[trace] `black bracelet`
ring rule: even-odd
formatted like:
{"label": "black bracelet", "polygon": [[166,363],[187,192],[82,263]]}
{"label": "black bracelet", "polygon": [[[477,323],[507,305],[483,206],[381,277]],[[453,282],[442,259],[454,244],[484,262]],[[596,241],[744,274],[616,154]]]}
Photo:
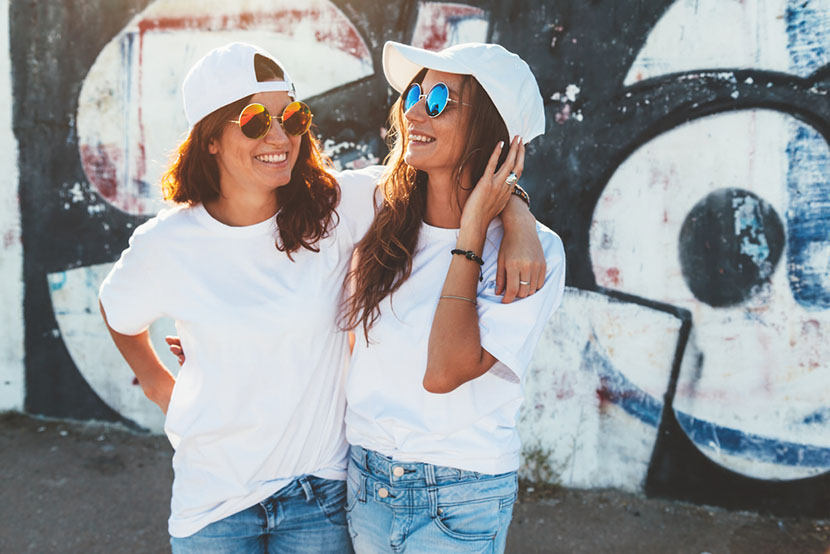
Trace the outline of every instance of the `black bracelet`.
{"label": "black bracelet", "polygon": [[[457,255],[463,255],[469,260],[476,262],[479,266],[483,266],[484,262],[482,258],[481,258],[472,251],[467,251],[459,249],[453,249],[450,254]],[[483,273],[480,268],[480,273],[479,282],[483,281]]]}
{"label": "black bracelet", "polygon": [[517,184],[513,187],[512,194],[517,196],[526,203],[529,210],[531,205],[530,200],[528,193]]}

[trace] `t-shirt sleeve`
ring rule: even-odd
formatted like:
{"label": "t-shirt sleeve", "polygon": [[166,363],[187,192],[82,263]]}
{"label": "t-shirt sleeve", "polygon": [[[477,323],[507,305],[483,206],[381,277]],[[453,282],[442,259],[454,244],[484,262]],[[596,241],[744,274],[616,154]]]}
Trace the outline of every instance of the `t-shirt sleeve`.
{"label": "t-shirt sleeve", "polygon": [[509,375],[504,375],[507,369],[520,379],[529,365],[544,328],[553,313],[562,301],[565,281],[565,254],[561,239],[554,233],[537,222],[537,227],[546,257],[546,276],[544,286],[531,296],[516,300],[509,304],[502,304],[502,296],[495,295],[494,287],[487,287],[477,295],[481,346],[499,360],[490,371],[512,380]]}
{"label": "t-shirt sleeve", "polygon": [[358,170],[349,170],[338,172],[333,174],[337,180],[340,187],[341,198],[338,207],[338,213],[343,223],[347,224],[356,240],[361,239],[370,226],[375,214],[376,198],[379,202],[377,183],[386,167],[377,165]]}
{"label": "t-shirt sleeve", "polygon": [[156,273],[164,265],[159,259],[159,249],[154,247],[154,243],[159,242],[153,237],[156,220],[153,219],[136,228],[129,242],[129,247],[122,254],[100,286],[99,298],[106,314],[108,324],[113,330],[126,335],[136,335],[146,330],[153,321],[164,316],[162,308],[163,299],[161,295],[164,289],[158,286],[161,280]]}

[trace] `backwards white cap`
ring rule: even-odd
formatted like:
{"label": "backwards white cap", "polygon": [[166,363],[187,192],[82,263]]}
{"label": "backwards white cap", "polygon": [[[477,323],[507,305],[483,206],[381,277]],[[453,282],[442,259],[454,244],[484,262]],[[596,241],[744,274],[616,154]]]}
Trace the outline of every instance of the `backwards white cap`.
{"label": "backwards white cap", "polygon": [[517,55],[496,44],[472,43],[458,44],[437,53],[391,41],[384,44],[383,57],[383,67],[386,78],[395,90],[402,92],[419,71],[424,68],[451,73],[473,76],[485,90],[504,121],[511,138],[516,135],[521,136],[525,143],[545,133],[545,115],[543,101],[537,82],[528,65]]}
{"label": "backwards white cap", "polygon": [[[287,72],[277,59],[265,50],[253,45],[239,42],[234,42],[212,50],[195,63],[185,78],[182,87],[184,107],[188,123],[192,127],[203,118],[217,109],[253,94],[261,92],[284,91],[296,99],[295,87]],[[257,81],[254,60],[257,54],[270,59],[282,69],[284,74],[284,81]]]}

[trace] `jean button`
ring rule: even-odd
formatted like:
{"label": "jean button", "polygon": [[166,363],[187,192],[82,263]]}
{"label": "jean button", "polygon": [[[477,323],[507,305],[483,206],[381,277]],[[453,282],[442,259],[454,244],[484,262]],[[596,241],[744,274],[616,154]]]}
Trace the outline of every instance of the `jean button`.
{"label": "jean button", "polygon": [[385,488],[380,488],[378,491],[378,496],[381,498],[387,498],[389,495],[389,491]]}
{"label": "jean button", "polygon": [[404,469],[399,466],[395,466],[393,470],[393,475],[396,477],[400,477],[404,475]]}

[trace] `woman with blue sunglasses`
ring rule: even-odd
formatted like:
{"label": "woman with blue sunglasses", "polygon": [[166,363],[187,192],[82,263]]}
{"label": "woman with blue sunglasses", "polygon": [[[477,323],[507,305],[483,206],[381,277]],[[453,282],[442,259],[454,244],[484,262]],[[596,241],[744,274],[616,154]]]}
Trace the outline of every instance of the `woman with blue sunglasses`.
{"label": "woman with blue sunglasses", "polygon": [[515,187],[524,165],[524,144],[544,132],[544,109],[538,86],[526,63],[497,44],[463,44],[435,53],[388,41],[383,52],[383,67],[389,83],[402,94],[391,110],[392,151],[380,185],[384,200],[367,234],[356,247],[357,266],[350,272],[351,294],[345,307],[345,323],[357,333],[347,384],[346,430],[351,452],[347,481],[349,525],[356,553],[407,552],[503,552],[516,494],[521,447],[515,423],[523,398],[521,381],[545,324],[563,298],[565,257],[560,238],[540,223],[536,227],[547,261],[547,270],[520,276],[520,291],[537,293],[507,305],[495,293],[496,257],[505,232],[497,216],[514,194],[525,195]]}
{"label": "woman with blue sunglasses", "polygon": [[[288,74],[272,55],[250,44],[233,43],[207,53],[190,71],[183,84],[184,107],[191,130],[162,181],[166,198],[177,204],[141,225],[100,289],[101,309],[114,340],[134,372],[145,394],[166,413],[165,430],[174,448],[174,478],[169,529],[173,553],[278,552],[351,552],[344,511],[347,449],[343,425],[345,405],[343,382],[349,347],[346,335],[336,327],[341,288],[355,246],[372,220],[377,171],[333,173],[310,130],[311,110],[298,99]],[[189,357],[176,378],[165,369],[150,344],[147,329],[152,321],[164,316],[173,318]]]}

